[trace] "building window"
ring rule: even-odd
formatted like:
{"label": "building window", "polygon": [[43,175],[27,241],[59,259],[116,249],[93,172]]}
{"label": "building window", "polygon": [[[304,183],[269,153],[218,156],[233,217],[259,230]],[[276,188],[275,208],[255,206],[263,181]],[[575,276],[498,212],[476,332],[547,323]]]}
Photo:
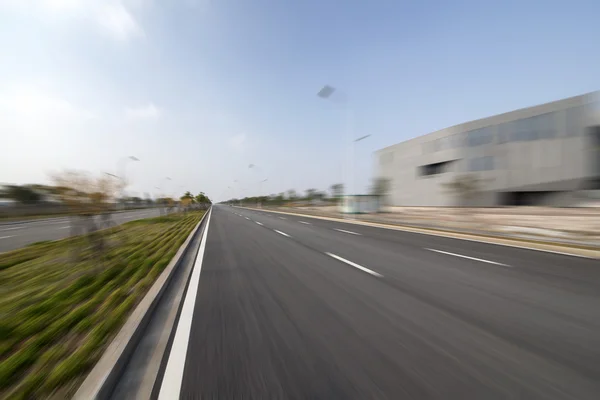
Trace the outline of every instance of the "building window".
{"label": "building window", "polygon": [[468,170],[472,172],[494,170],[494,158],[491,156],[484,156],[482,157],[478,157],[470,159],[468,166]]}
{"label": "building window", "polygon": [[522,120],[513,121],[512,126],[512,141],[529,141],[537,139],[537,133],[534,129],[533,118],[520,119]]}
{"label": "building window", "polygon": [[486,127],[478,129],[467,132],[467,145],[470,147],[478,146],[492,143],[493,139],[493,134],[492,127]]}
{"label": "building window", "polygon": [[554,113],[548,113],[532,117],[532,129],[537,132],[537,139],[551,139],[556,137],[556,124],[555,120],[556,114]]}
{"label": "building window", "polygon": [[453,160],[447,161],[429,164],[418,167],[418,176],[427,176],[441,174],[447,172],[449,167]]}
{"label": "building window", "polygon": [[512,123],[504,123],[498,126],[497,139],[497,143],[500,144],[506,143],[510,142],[510,140],[512,129]]}
{"label": "building window", "polygon": [[450,147],[454,149],[456,149],[462,147],[462,137],[464,137],[460,134],[455,134],[450,136]]}
{"label": "building window", "polygon": [[579,136],[581,131],[582,121],[584,116],[582,111],[583,111],[582,107],[574,107],[566,110],[566,119],[565,117],[566,125],[566,136]]}

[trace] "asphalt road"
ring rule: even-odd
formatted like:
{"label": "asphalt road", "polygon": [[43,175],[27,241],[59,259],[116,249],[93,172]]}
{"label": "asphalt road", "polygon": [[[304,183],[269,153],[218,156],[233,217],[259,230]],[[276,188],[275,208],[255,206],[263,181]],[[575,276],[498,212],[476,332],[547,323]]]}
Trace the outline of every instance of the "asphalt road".
{"label": "asphalt road", "polygon": [[[71,233],[71,229],[70,217],[63,217],[32,220],[12,221],[8,224],[4,224],[0,221],[0,252],[8,251],[20,248],[29,244],[41,241],[62,239],[68,237]],[[154,217],[159,215],[159,209],[154,208],[147,209],[112,213],[112,221],[117,224],[120,224],[138,219]]]}
{"label": "asphalt road", "polygon": [[193,271],[159,391],[160,399],[462,399],[600,399],[600,262],[596,260],[427,235],[228,207],[215,206]]}

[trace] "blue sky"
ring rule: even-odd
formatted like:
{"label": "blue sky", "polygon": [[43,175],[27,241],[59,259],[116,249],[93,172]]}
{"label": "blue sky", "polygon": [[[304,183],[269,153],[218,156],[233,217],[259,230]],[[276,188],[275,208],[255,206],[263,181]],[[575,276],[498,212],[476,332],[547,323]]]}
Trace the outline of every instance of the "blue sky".
{"label": "blue sky", "polygon": [[[156,193],[155,186],[164,186],[164,176],[173,177],[165,191],[180,194],[181,190],[204,191],[216,199],[258,194],[258,180],[268,179],[262,189],[266,193],[327,187],[342,180],[343,148],[347,142],[347,114],[354,115],[350,136],[373,135],[356,145],[357,192],[366,190],[373,173],[373,152],[388,145],[466,121],[600,89],[600,54],[598,50],[600,2],[514,1],[493,2],[475,1],[243,0],[0,0],[0,129],[1,135],[0,182],[28,183],[48,181],[49,173],[70,167],[95,173],[114,172],[119,159],[132,154],[142,161],[127,166],[131,194]],[[321,100],[315,93],[326,83],[340,90],[331,100]]]}

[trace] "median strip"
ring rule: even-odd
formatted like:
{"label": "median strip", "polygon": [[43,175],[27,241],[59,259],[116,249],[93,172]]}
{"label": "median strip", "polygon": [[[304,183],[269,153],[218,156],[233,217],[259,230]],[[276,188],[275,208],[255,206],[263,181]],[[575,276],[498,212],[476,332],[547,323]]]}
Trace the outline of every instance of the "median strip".
{"label": "median strip", "polygon": [[0,254],[0,315],[2,319],[2,336],[0,343],[0,398],[71,398],[77,387],[98,360],[130,314],[171,261],[204,213],[190,211],[187,215],[179,214],[135,221],[87,236],[79,236],[57,241],[37,243],[18,250]]}
{"label": "median strip", "polygon": [[382,277],[384,276],[374,271],[360,265],[348,260],[334,254],[328,252],[324,253],[331,257],[354,267],[365,272],[377,277]]}

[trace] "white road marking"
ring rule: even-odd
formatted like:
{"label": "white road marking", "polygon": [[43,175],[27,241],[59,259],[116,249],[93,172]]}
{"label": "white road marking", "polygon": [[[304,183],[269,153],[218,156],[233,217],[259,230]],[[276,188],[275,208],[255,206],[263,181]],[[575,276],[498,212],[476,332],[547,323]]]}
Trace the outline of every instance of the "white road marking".
{"label": "white road marking", "polygon": [[273,230],[276,232],[282,235],[287,237],[291,237],[291,236],[283,232],[278,230]]}
{"label": "white road marking", "polygon": [[58,229],[66,229],[71,227],[69,226],[66,226],[57,228]]}
{"label": "white road marking", "polygon": [[250,218],[246,217],[245,218],[245,219],[250,220]]}
{"label": "white road marking", "polygon": [[[366,226],[374,228],[391,230],[416,234],[442,237],[450,239],[468,241],[506,247],[511,247],[534,251],[550,253],[574,257],[589,259],[595,259],[597,257],[554,250],[538,248],[525,245],[521,245],[514,243],[500,243],[492,241],[489,239],[469,238],[452,236],[453,233],[456,234],[463,235],[465,233],[455,232],[442,233],[417,231],[412,229],[420,229],[400,226],[385,225],[385,222],[376,223],[356,221],[357,220],[350,221],[332,217],[324,217],[312,215],[305,215],[281,212],[279,211],[267,211],[272,214],[278,214],[293,215],[317,219],[342,223]],[[508,240],[519,240],[517,239],[505,238]]]}
{"label": "white road marking", "polygon": [[303,221],[297,221],[300,223],[304,224],[311,225],[311,223]]}
{"label": "white road marking", "polygon": [[281,219],[285,220],[287,218],[283,217],[278,217]]}
{"label": "white road marking", "polygon": [[255,221],[256,223],[257,224],[262,226],[263,224],[257,221]]}
{"label": "white road marking", "polygon": [[14,235],[12,236],[4,236],[0,237],[0,239],[5,239],[13,237],[16,237]]}
{"label": "white road marking", "polygon": [[332,253],[328,252],[324,253],[331,257],[343,262],[354,267],[370,274],[377,277],[383,277],[382,275],[376,272],[364,267],[360,265],[345,259]]}
{"label": "white road marking", "polygon": [[199,285],[199,281],[209,228],[210,219],[212,212],[212,207],[209,212],[208,218],[206,226],[195,262],[176,331],[159,394],[159,400],[170,400],[180,398],[181,387],[192,322],[192,319]]}
{"label": "white road marking", "polygon": [[333,228],[334,230],[345,233],[350,234],[356,235],[360,235],[362,234],[346,230]]}
{"label": "white road marking", "polygon": [[25,227],[14,227],[10,228],[0,229],[0,231],[16,230],[21,229],[25,229]]}
{"label": "white road marking", "polygon": [[473,257],[463,255],[444,251],[428,248],[425,249],[427,250],[453,256],[462,258],[469,259],[486,263],[498,265],[508,267],[512,267],[510,266],[505,264],[492,261]]}

